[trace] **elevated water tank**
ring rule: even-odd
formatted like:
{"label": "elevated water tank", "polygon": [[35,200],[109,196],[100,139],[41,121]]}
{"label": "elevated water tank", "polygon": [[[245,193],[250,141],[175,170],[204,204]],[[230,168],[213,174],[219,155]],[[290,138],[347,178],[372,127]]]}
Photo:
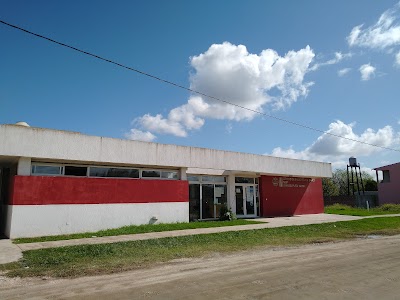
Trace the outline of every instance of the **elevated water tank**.
{"label": "elevated water tank", "polygon": [[349,164],[351,167],[355,167],[358,166],[357,163],[357,159],[354,157],[350,157],[349,160]]}

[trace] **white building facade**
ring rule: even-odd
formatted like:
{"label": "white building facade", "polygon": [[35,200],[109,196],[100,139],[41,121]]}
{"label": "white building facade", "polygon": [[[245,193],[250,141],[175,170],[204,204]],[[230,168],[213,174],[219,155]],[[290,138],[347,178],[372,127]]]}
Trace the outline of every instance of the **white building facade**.
{"label": "white building facade", "polygon": [[331,177],[331,164],[201,148],[181,146],[90,136],[79,133],[14,125],[0,125],[0,191],[1,207],[0,232],[11,238],[89,232],[135,224],[185,222],[200,220],[217,219],[224,208],[230,209],[240,217],[249,218],[268,216],[323,212],[323,204],[321,178]]}

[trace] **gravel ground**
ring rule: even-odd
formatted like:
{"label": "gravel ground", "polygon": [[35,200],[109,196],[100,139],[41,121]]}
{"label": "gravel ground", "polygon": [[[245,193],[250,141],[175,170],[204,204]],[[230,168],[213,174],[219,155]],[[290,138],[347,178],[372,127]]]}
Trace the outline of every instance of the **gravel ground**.
{"label": "gravel ground", "polygon": [[388,237],[373,236],[344,242],[317,244],[296,247],[254,250],[227,255],[215,255],[202,258],[177,260],[151,268],[110,275],[68,279],[35,278],[31,279],[12,279],[0,276],[0,299],[177,299],[347,299],[398,299],[400,291],[400,235]]}

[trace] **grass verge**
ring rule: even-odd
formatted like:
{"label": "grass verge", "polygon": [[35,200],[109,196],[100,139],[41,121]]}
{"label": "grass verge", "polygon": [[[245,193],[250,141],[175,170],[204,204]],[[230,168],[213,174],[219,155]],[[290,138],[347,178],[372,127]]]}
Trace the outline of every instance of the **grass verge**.
{"label": "grass verge", "polygon": [[73,277],[102,274],[107,274],[145,267],[174,259],[196,257],[218,252],[223,253],[245,250],[257,247],[269,247],[298,245],[310,243],[317,243],[354,238],[361,235],[376,234],[389,235],[400,234],[400,217],[383,217],[357,220],[353,221],[274,228],[234,232],[188,236],[98,245],[85,245],[27,251],[23,253],[23,259],[15,263],[0,265],[0,271],[6,271],[8,276],[19,276],[23,277],[38,276],[63,277]]}
{"label": "grass verge", "polygon": [[332,214],[346,215],[361,216],[382,215],[389,214],[399,214],[400,212],[400,204],[385,204],[381,206],[373,208],[369,210],[362,208],[357,208],[345,205],[339,204],[335,204],[330,206],[325,207],[325,213]]}
{"label": "grass verge", "polygon": [[101,231],[64,235],[50,236],[46,236],[31,238],[24,238],[14,239],[13,242],[17,244],[22,243],[29,243],[50,241],[65,240],[96,237],[112,236],[143,233],[156,232],[190,229],[202,228],[219,227],[241,225],[257,224],[266,222],[244,220],[238,219],[239,220],[227,221],[208,221],[184,223],[156,224],[137,225],[126,226],[114,229],[103,230]]}

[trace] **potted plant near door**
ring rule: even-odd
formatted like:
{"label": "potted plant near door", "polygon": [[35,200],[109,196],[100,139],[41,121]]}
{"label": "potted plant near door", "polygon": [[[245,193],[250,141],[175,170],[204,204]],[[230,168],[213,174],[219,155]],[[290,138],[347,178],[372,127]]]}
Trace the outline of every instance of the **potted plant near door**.
{"label": "potted plant near door", "polygon": [[230,221],[235,220],[237,219],[235,214],[228,208],[226,204],[221,204],[220,211],[219,220],[224,221]]}

